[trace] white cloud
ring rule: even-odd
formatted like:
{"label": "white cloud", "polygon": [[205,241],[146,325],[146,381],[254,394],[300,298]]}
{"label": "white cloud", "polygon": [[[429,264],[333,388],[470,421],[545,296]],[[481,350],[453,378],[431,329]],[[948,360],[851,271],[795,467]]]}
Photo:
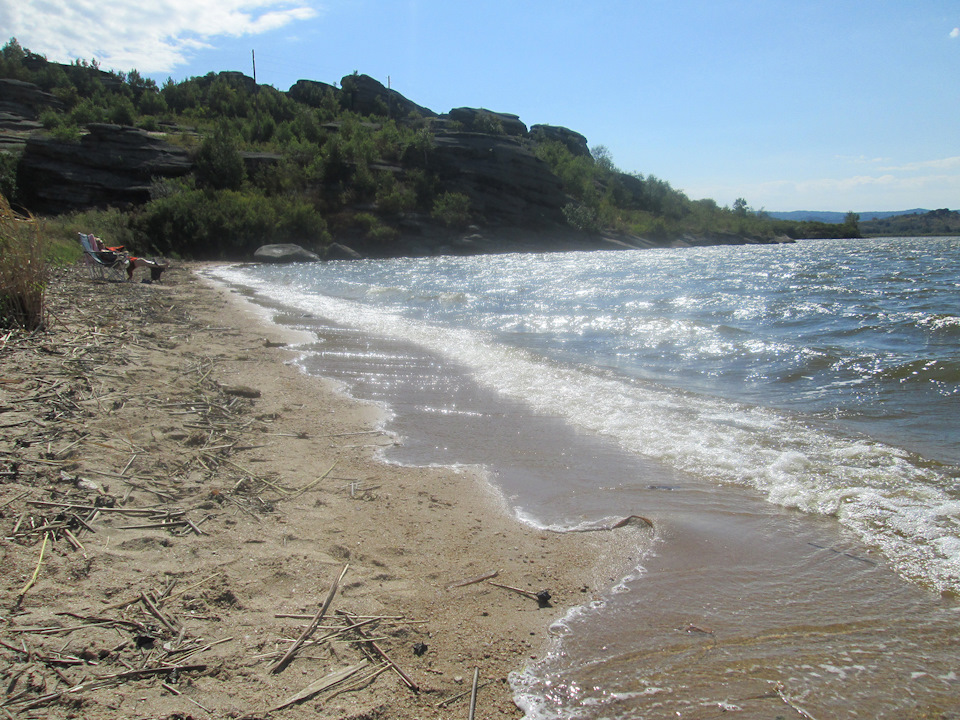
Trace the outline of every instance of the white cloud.
{"label": "white cloud", "polygon": [[127,70],[135,68],[144,73],[166,72],[187,61],[191,53],[210,46],[216,37],[238,37],[263,33],[317,16],[316,0],[151,0],[142,3],[131,0],[0,0],[0,26],[8,37],[16,37],[22,46],[56,61],[69,62],[77,58],[90,59],[96,58],[105,69]]}
{"label": "white cloud", "polygon": [[905,172],[913,172],[925,170],[960,170],[960,156],[952,156],[954,157],[943,158],[926,161],[919,161],[908,163],[898,166],[894,166],[881,168],[881,170],[892,172],[898,171]]}
{"label": "white cloud", "polygon": [[952,38],[956,38],[960,37],[960,27],[956,27],[950,32],[949,36]]}

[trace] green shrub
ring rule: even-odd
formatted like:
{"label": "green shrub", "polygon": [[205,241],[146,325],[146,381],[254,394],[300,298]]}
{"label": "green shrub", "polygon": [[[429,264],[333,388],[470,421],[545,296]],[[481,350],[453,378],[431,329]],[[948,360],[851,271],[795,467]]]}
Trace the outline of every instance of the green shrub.
{"label": "green shrub", "polygon": [[221,127],[211,136],[206,137],[201,144],[196,160],[196,176],[200,185],[216,189],[239,189],[245,178],[245,168],[236,141],[228,133],[225,128]]}
{"label": "green shrub", "polygon": [[296,242],[307,247],[317,248],[330,241],[325,220],[310,203],[296,197],[286,196],[268,197],[256,191],[198,189],[185,186],[147,204],[137,216],[135,225],[139,242],[164,254],[175,254],[188,257],[241,258],[248,256],[260,245],[282,242]]}
{"label": "green shrub", "polygon": [[463,193],[445,192],[436,198],[431,215],[449,227],[462,228],[469,224],[471,216],[471,205],[469,197]]}
{"label": "green shrub", "polygon": [[600,225],[598,221],[597,214],[593,209],[580,204],[568,203],[562,210],[565,219],[569,225],[579,230],[589,232],[596,232],[600,230]]}

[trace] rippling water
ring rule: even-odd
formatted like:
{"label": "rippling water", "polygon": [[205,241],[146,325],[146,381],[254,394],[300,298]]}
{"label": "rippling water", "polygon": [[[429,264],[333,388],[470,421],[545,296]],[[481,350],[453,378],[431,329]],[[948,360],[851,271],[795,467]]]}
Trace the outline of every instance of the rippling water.
{"label": "rippling water", "polygon": [[282,307],[285,321],[313,328],[319,341],[303,348],[306,369],[342,379],[355,394],[385,403],[405,444],[393,456],[399,461],[482,464],[525,522],[556,529],[579,528],[633,511],[654,519],[656,532],[629,534],[620,553],[628,565],[598,589],[596,602],[575,612],[556,628],[558,639],[546,658],[515,678],[518,695],[530,715],[549,717],[703,717],[736,709],[748,716],[889,717],[957,710],[956,592],[960,589],[960,239],[897,239],[868,241],[805,241],[795,245],[348,262],[284,267],[248,266],[220,269],[216,275]]}

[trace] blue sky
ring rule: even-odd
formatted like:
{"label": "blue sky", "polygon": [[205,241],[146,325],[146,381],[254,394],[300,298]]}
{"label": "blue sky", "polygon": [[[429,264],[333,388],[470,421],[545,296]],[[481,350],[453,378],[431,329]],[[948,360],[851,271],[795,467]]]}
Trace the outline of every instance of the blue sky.
{"label": "blue sky", "polygon": [[960,209],[960,2],[956,0],[791,0],[649,0],[584,2],[405,0],[0,0],[0,26],[31,50],[61,61],[96,58],[104,68],[139,71],[162,82],[226,69],[251,73],[251,50],[256,52],[257,80],[284,90],[301,78],[333,82],[355,71],[370,75],[437,113],[466,105],[517,114],[523,122],[562,125],[583,133],[591,146],[606,145],[619,169],[663,178],[695,199],[711,197],[724,206],[743,196],[755,210],[897,210],[919,207]]}

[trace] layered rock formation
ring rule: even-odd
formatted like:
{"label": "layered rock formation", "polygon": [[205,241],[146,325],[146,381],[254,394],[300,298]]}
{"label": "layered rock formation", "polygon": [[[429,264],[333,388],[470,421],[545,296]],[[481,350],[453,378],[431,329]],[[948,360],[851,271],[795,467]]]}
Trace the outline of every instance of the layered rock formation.
{"label": "layered rock formation", "polygon": [[462,132],[440,134],[435,139],[435,146],[430,155],[430,165],[445,189],[466,194],[471,199],[471,208],[491,224],[513,226],[539,226],[563,223],[562,208],[567,201],[560,182],[545,163],[513,137]]}
{"label": "layered rock formation", "polygon": [[192,164],[186,151],[137,128],[105,124],[91,124],[79,143],[69,143],[43,137],[31,137],[27,142],[19,167],[18,180],[22,203],[37,213],[56,213],[68,210],[111,206],[120,207],[149,201],[151,184],[154,179],[183,176],[192,170]]}

